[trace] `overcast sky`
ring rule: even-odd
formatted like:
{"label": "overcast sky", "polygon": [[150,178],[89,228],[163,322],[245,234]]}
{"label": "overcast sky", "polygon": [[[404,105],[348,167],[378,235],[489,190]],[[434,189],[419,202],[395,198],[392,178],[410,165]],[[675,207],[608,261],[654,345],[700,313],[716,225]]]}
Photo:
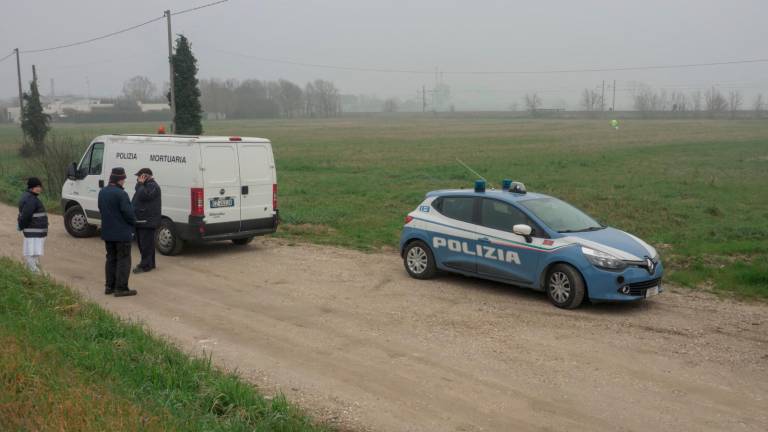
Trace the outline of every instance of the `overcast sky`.
{"label": "overcast sky", "polygon": [[[276,79],[285,78],[302,84],[317,77],[333,81],[343,93],[413,98],[421,85],[433,86],[435,68],[441,69],[457,109],[507,109],[529,91],[539,91],[546,106],[576,108],[580,91],[617,81],[617,109],[630,108],[630,91],[639,82],[669,90],[693,91],[718,86],[724,91],[739,89],[749,105],[757,92],[768,93],[768,62],[688,69],[557,74],[492,74],[470,75],[461,72],[530,71],[682,64],[768,58],[768,0],[645,0],[641,1],[563,0],[517,1],[471,0],[337,0],[315,1],[281,0],[231,0],[226,3],[173,18],[173,31],[188,36],[199,62],[199,77]],[[51,77],[55,80],[56,94],[72,93],[111,97],[120,93],[123,81],[135,75],[146,75],[159,84],[167,80],[167,38],[164,20],[127,33],[81,46],[22,56],[22,71],[25,82],[31,79],[31,64],[37,64],[42,93],[49,94]],[[52,0],[20,1],[0,0],[0,59],[17,46],[22,50],[33,50],[99,36],[162,15],[163,9],[180,10],[213,1],[147,0]],[[12,58],[0,63],[0,99],[17,95],[15,63]],[[427,73],[398,73],[347,71],[274,62],[265,59],[361,68],[419,71]]]}

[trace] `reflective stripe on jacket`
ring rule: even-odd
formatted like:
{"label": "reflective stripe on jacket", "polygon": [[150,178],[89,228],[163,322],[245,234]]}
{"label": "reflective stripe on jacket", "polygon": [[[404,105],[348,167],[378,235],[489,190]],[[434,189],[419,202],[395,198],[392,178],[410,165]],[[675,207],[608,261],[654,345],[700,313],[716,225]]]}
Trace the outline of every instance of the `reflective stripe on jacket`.
{"label": "reflective stripe on jacket", "polygon": [[18,226],[26,238],[39,238],[47,236],[48,226],[48,217],[44,206],[36,194],[26,191],[22,196],[19,202]]}

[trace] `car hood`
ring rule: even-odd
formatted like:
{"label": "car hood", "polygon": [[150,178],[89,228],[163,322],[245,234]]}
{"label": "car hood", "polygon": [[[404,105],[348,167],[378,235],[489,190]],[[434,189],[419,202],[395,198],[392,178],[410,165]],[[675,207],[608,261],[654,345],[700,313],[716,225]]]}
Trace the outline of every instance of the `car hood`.
{"label": "car hood", "polygon": [[611,227],[599,230],[573,233],[568,233],[566,237],[576,243],[614,255],[623,260],[643,260],[647,257],[653,257],[657,254],[655,249],[642,240],[628,233]]}

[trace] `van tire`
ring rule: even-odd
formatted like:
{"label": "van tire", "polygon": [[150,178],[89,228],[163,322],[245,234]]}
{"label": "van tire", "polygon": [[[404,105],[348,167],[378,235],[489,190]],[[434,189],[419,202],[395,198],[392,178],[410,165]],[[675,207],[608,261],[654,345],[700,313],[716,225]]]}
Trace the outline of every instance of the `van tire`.
{"label": "van tire", "polygon": [[72,236],[78,238],[85,238],[94,236],[97,231],[96,227],[88,223],[87,218],[81,206],[75,205],[66,210],[64,214],[64,223],[66,231]]}
{"label": "van tire", "polygon": [[545,282],[545,289],[550,302],[557,307],[565,309],[574,309],[580,306],[584,299],[586,290],[584,281],[578,270],[568,264],[560,263],[552,267],[547,274],[547,278]]}
{"label": "van tire", "polygon": [[163,219],[155,234],[155,247],[162,255],[171,256],[180,254],[184,247],[184,241],[179,236],[175,226],[169,219]]}
{"label": "van tire", "polygon": [[233,239],[231,240],[234,245],[243,246],[248,244],[252,242],[254,238],[255,237],[249,237],[245,238]]}

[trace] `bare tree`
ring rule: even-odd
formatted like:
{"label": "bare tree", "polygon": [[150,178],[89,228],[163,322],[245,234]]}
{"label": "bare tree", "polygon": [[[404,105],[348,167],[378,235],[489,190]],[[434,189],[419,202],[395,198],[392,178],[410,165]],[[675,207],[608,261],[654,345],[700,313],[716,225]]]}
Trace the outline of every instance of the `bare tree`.
{"label": "bare tree", "polygon": [[582,93],[580,104],[587,111],[601,111],[603,106],[603,99],[600,93],[593,89],[589,89],[585,88]]}
{"label": "bare tree", "polygon": [[152,83],[150,79],[144,76],[135,76],[127,80],[123,85],[123,93],[125,97],[134,101],[141,101],[145,102],[152,99],[156,92],[156,86]]}
{"label": "bare tree", "polygon": [[760,93],[756,95],[753,105],[754,113],[756,118],[761,118],[762,114],[765,109],[765,103],[763,99],[763,95]]}
{"label": "bare tree", "polygon": [[526,109],[530,114],[535,116],[538,110],[542,105],[542,101],[539,95],[535,93],[529,93],[524,96],[524,102]]}
{"label": "bare tree", "polygon": [[283,114],[289,118],[292,118],[300,115],[302,108],[304,95],[302,89],[297,85],[290,81],[282,79],[278,81],[281,91],[281,107],[283,110]]}
{"label": "bare tree", "polygon": [[666,91],[663,90],[657,93],[649,86],[639,83],[633,95],[634,108],[638,111],[645,117],[650,116],[652,113],[666,110],[668,105],[668,99]]}
{"label": "bare tree", "polygon": [[394,98],[389,98],[384,101],[382,108],[382,111],[390,113],[399,111],[398,110],[398,101]]}
{"label": "bare tree", "polygon": [[702,107],[702,95],[701,91],[696,91],[692,93],[691,92],[690,98],[693,111],[697,113],[701,111]]}
{"label": "bare tree", "polygon": [[728,103],[726,99],[716,88],[713,87],[705,92],[704,98],[706,109],[710,114],[710,116],[714,116],[716,113],[720,113],[725,112],[728,106]]}
{"label": "bare tree", "polygon": [[332,82],[322,80],[318,79],[313,82],[307,83],[305,90],[305,105],[306,115],[310,117],[329,117],[339,115],[341,111],[340,100],[340,96],[338,90]]}
{"label": "bare tree", "polygon": [[737,90],[730,90],[728,97],[728,108],[730,112],[731,119],[734,119],[737,111],[739,110],[742,104],[743,99],[741,93]]}
{"label": "bare tree", "polygon": [[683,112],[689,110],[689,104],[687,96],[681,92],[673,91],[670,96],[670,102],[672,105],[672,111]]}

